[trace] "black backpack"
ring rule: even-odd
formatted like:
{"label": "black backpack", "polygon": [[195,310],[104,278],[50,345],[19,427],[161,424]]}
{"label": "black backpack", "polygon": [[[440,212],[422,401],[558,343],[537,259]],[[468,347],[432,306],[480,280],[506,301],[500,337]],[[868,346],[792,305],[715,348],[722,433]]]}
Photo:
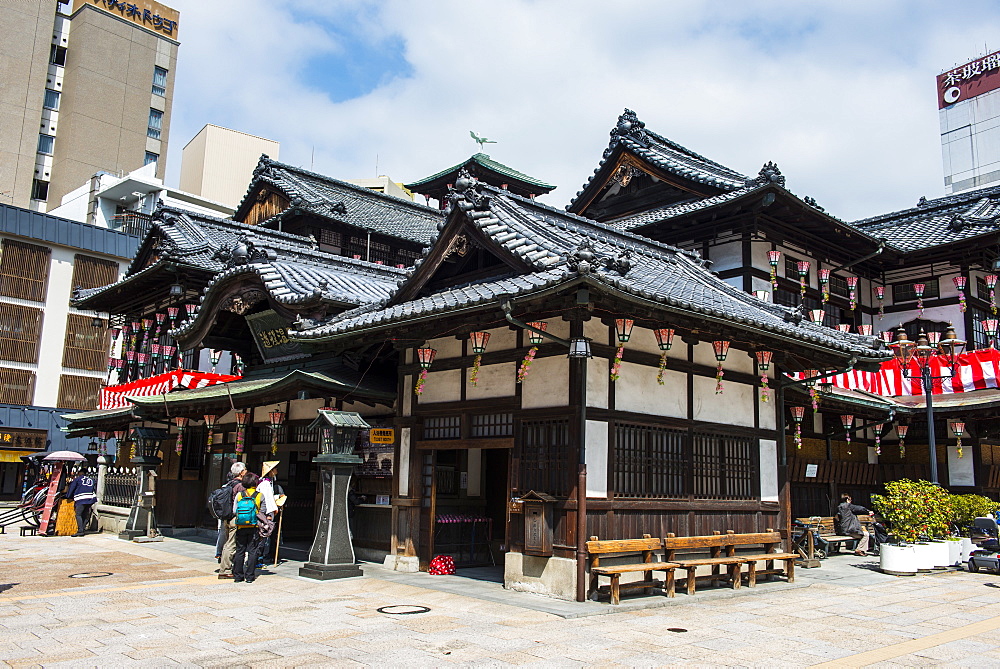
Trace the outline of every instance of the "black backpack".
{"label": "black backpack", "polygon": [[213,491],[208,498],[208,508],[212,516],[221,520],[229,520],[234,517],[233,504],[233,494],[231,485],[227,484]]}

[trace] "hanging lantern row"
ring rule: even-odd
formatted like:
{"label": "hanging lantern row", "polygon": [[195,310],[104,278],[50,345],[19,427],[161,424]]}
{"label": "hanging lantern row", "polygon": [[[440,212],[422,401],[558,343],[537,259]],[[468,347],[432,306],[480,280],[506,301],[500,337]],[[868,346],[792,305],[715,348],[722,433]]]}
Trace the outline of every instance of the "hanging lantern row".
{"label": "hanging lantern row", "polygon": [[245,433],[251,421],[252,414],[248,411],[237,411],[235,414],[237,428],[236,435],[236,453],[243,453],[245,444]]}
{"label": "hanging lantern row", "polygon": [[922,283],[916,283],[912,285],[917,298],[918,315],[923,315],[924,311],[923,300],[924,293],[926,285]]}
{"label": "hanging lantern row", "polygon": [[657,344],[661,352],[658,365],[657,384],[663,386],[664,382],[663,378],[667,363],[667,352],[671,349],[673,340],[675,335],[675,330],[667,328],[653,329]]}
{"label": "hanging lantern row", "polygon": [[773,351],[757,350],[755,354],[759,371],[761,375],[761,401],[765,403],[769,401],[768,387],[768,377],[767,372],[769,369],[773,356]]}
{"label": "hanging lantern row", "polygon": [[850,310],[853,311],[857,309],[857,294],[858,278],[850,275],[846,280],[849,290],[849,294]]}
{"label": "hanging lantern row", "polygon": [[813,309],[809,311],[810,319],[813,323],[820,325],[823,323],[824,318],[826,314],[823,309]]}
{"label": "hanging lantern row", "polygon": [[216,425],[218,419],[218,415],[210,414],[205,414],[203,417],[207,431],[207,435],[206,452],[211,453],[213,442],[213,431]]}
{"label": "hanging lantern row", "polygon": [[[269,426],[272,432],[271,453],[273,455],[277,453],[277,447],[278,433],[285,421],[286,413],[277,408],[269,412]],[[431,362],[433,359],[433,354],[431,357]],[[433,351],[435,349],[429,349]]]}
{"label": "hanging lantern row", "polygon": [[632,330],[634,325],[634,319],[615,319],[615,328],[618,345],[610,371],[610,380],[615,383],[620,377],[620,371],[625,345],[630,339]]}
{"label": "hanging lantern row", "polygon": [[857,327],[858,333],[864,336],[871,336],[873,332],[873,324],[859,324]]}
{"label": "hanging lantern row", "polygon": [[967,309],[965,290],[967,283],[967,277],[960,275],[953,277],[953,282],[958,293],[961,313],[965,313]]}
{"label": "hanging lantern row", "polygon": [[478,378],[481,362],[482,354],[486,352],[487,345],[490,338],[490,333],[485,331],[476,331],[469,334],[472,351],[475,355],[474,363],[470,372],[469,383],[474,386],[478,386]]}
{"label": "hanging lantern row", "polygon": [[849,333],[851,329],[851,325],[849,324],[839,324],[836,326],[839,331],[845,333]]}
{"label": "hanging lantern row", "polygon": [[884,316],[884,308],[885,286],[875,286],[875,292],[879,307],[879,319],[881,320]]}
{"label": "hanging lantern row", "polygon": [[992,314],[997,315],[996,293],[995,289],[998,279],[997,275],[989,274],[984,277],[989,291],[990,305]]}
{"label": "hanging lantern row", "polygon": [[[814,413],[818,412],[819,400],[819,390],[815,379],[806,383],[807,388],[811,399],[812,408]],[[816,369],[803,370],[804,377],[808,379],[811,378],[820,376],[820,371]]]}
{"label": "hanging lantern row", "polygon": [[851,444],[851,430],[853,426],[854,416],[853,414],[844,414],[840,416],[842,424],[846,432],[845,436],[847,444],[847,454],[852,455]]}
{"label": "hanging lantern row", "polygon": [[874,429],[875,441],[875,451],[877,456],[881,454],[881,439],[884,429],[885,423],[881,423],[876,425]]}
{"label": "hanging lantern row", "polygon": [[896,429],[897,434],[899,439],[900,457],[905,459],[905,438],[908,431],[909,427],[908,425],[897,424]]}
{"label": "hanging lantern row", "polygon": [[726,359],[731,342],[728,340],[715,340],[712,344],[717,363],[716,374],[716,385],[715,394],[723,394],[722,378],[724,374],[722,364]]}
{"label": "hanging lantern row", "polygon": [[768,260],[770,267],[770,281],[773,289],[778,289],[777,276],[777,270],[782,252],[776,250],[772,250],[768,252]]}
{"label": "hanging lantern row", "polygon": [[805,298],[807,277],[809,272],[810,265],[810,261],[797,261],[797,269],[799,277],[800,287],[800,297]]}
{"label": "hanging lantern row", "polygon": [[985,334],[989,341],[989,347],[995,347],[995,345],[998,333],[998,323],[1000,323],[997,319],[985,319],[981,323]]}
{"label": "hanging lantern row", "polygon": [[175,446],[175,451],[178,456],[182,454],[185,434],[187,428],[189,424],[190,418],[186,417],[178,416],[174,418],[174,422],[178,430],[178,433]]}
{"label": "hanging lantern row", "polygon": [[825,304],[829,301],[830,295],[829,286],[831,270],[827,269],[818,269],[818,279],[820,284],[822,295],[821,303]]}
{"label": "hanging lantern row", "polygon": [[795,423],[796,429],[794,437],[794,442],[797,449],[802,449],[802,436],[801,427],[805,412],[805,407],[799,406],[792,406],[790,409],[793,422]]}
{"label": "hanging lantern row", "polygon": [[951,430],[955,434],[957,441],[957,455],[960,460],[963,456],[962,437],[965,431],[965,423],[963,422],[956,421],[950,423]]}

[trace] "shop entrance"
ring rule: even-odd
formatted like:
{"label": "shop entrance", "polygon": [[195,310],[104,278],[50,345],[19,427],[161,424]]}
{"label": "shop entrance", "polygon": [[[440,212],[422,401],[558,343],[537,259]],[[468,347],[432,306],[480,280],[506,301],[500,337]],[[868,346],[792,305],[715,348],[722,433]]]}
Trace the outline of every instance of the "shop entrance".
{"label": "shop entrance", "polygon": [[507,547],[507,514],[510,486],[509,476],[511,452],[510,448],[474,449],[454,449],[425,451],[422,455],[421,561],[425,563],[439,554],[453,557],[457,569],[492,567],[502,568]]}

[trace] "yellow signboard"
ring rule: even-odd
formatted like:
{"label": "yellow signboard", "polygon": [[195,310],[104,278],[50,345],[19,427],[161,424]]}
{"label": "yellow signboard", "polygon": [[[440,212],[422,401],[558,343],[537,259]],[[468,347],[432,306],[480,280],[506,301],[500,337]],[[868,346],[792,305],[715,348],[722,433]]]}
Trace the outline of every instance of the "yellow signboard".
{"label": "yellow signboard", "polygon": [[372,428],[369,432],[369,440],[371,444],[390,444],[394,443],[394,428]]}

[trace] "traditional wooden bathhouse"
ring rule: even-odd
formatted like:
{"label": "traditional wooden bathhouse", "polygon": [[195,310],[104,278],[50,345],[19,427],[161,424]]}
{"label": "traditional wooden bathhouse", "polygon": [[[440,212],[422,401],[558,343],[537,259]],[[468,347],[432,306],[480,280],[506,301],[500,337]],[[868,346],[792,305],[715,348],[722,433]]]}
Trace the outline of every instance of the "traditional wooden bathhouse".
{"label": "traditional wooden bathhouse", "polygon": [[365,348],[375,360],[398,358],[396,425],[399,429],[389,564],[408,569],[446,552],[465,564],[504,563],[506,587],[569,597],[583,593],[583,543],[587,537],[624,538],[649,533],[705,534],[715,530],[755,531],[786,525],[778,445],[786,432],[779,400],[759,386],[778,371],[875,367],[888,355],[876,338],[844,333],[811,323],[796,311],[754,297],[715,276],[700,256],[522,198],[461,173],[449,197],[447,221],[433,245],[391,297],[298,328],[289,337],[317,357]]}
{"label": "traditional wooden bathhouse", "polygon": [[[988,347],[992,341],[981,324],[992,317],[1000,239],[1000,189],[994,187],[931,200],[922,197],[914,208],[848,223],[826,212],[814,199],[793,194],[777,166],[770,162],[752,179],[692,151],[646,128],[633,112],[627,110],[617,121],[600,165],[566,209],[618,228],[700,253],[726,282],[776,303],[799,307],[807,317],[828,326],[877,334],[903,326],[912,340],[922,331],[942,333],[951,322],[970,350]],[[828,515],[838,492],[847,491],[863,501],[886,481],[906,476],[927,478],[929,454],[922,399],[902,397],[896,413],[910,429],[904,456],[894,427],[876,440],[872,429],[854,432],[854,447],[845,440],[844,416],[855,415],[854,427],[887,418],[883,400],[850,393],[842,397],[828,396],[817,413],[806,412],[801,450],[787,442],[792,454],[793,506],[797,515]],[[961,461],[947,422],[967,416],[972,434],[979,435],[994,416],[989,412],[974,421],[972,405],[990,403],[989,392],[976,390],[953,402],[940,402],[938,450],[943,482],[958,488],[996,494],[1000,478],[991,468],[1000,463],[1000,455],[983,438],[972,452],[974,461]],[[821,467],[820,476],[805,476],[809,464]],[[799,394],[798,404],[811,404],[810,397]]]}

